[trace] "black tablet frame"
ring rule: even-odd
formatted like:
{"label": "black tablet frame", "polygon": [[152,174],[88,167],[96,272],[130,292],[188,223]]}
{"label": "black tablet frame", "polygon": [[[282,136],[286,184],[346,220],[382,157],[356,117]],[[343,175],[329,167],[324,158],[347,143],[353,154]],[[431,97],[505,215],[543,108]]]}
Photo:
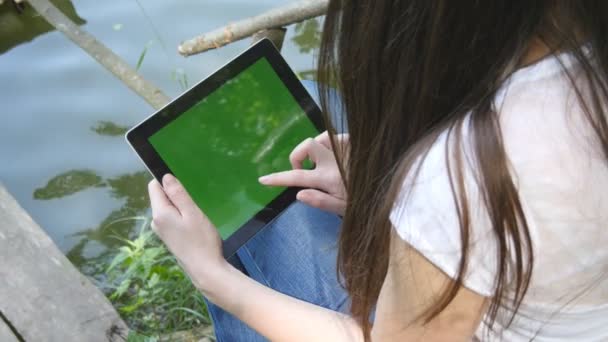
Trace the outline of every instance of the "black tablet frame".
{"label": "black tablet frame", "polygon": [[[324,131],[324,122],[321,111],[310,95],[271,41],[267,39],[262,39],[220,68],[207,78],[195,85],[162,108],[128,131],[125,136],[127,141],[138,155],[152,175],[160,182],[164,174],[172,173],[170,169],[150,144],[148,138],[228,81],[260,59],[265,57],[274,70],[319,132]],[[298,188],[287,188],[265,207],[223,242],[224,257],[227,259],[266,225],[274,219],[296,199]]]}

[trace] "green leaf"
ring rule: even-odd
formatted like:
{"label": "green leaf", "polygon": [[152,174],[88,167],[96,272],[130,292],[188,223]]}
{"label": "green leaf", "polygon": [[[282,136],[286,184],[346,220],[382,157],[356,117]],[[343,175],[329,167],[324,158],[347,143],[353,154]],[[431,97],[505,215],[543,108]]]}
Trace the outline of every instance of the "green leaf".
{"label": "green leaf", "polygon": [[158,274],[154,272],[148,281],[147,286],[149,288],[154,288],[159,282],[160,278]]}
{"label": "green leaf", "polygon": [[111,297],[114,299],[116,299],[122,296],[128,289],[131,283],[130,279],[126,279],[121,282],[121,283],[112,294]]}
{"label": "green leaf", "polygon": [[140,334],[131,330],[128,335],[127,338],[126,342],[151,342],[150,337],[143,335]]}
{"label": "green leaf", "polygon": [[129,326],[143,334],[154,336],[178,330],[187,330],[203,322],[209,322],[203,299],[184,272],[179,266],[176,260],[150,229],[150,219],[145,219],[136,237],[129,239],[120,238],[116,240],[123,245],[115,247],[117,254],[107,262],[112,267],[107,274],[108,279],[117,283],[113,293],[109,296],[113,304],[119,310]]}
{"label": "green leaf", "polygon": [[164,248],[160,247],[152,247],[154,248],[149,248],[144,251],[144,257],[149,259],[151,262],[155,262],[157,258],[165,252]]}
{"label": "green leaf", "polygon": [[139,308],[143,302],[144,301],[140,298],[139,297],[135,303],[134,303],[120,308],[119,310],[124,313],[127,314],[131,313]]}
{"label": "green leaf", "polygon": [[140,290],[137,294],[138,297],[143,299],[143,298],[148,296],[149,292],[147,290],[143,289],[144,290]]}
{"label": "green leaf", "polygon": [[120,253],[115,256],[106,270],[106,273],[108,273],[114,269],[114,268],[120,264],[122,264],[129,256],[128,254],[124,253]]}
{"label": "green leaf", "polygon": [[144,48],[140,55],[136,64],[135,70],[138,72],[144,60],[148,50],[151,45],[152,45],[153,41],[149,41],[144,47]]}
{"label": "green leaf", "polygon": [[187,75],[184,70],[183,68],[175,68],[171,73],[171,78],[172,80],[177,82],[182,90],[185,90],[189,88],[189,83]]}
{"label": "green leaf", "polygon": [[203,322],[209,323],[209,319],[205,315],[201,313],[188,308],[182,307],[171,309],[170,312],[179,311],[183,311],[189,313],[189,314],[194,316],[201,320]]}
{"label": "green leaf", "polygon": [[125,240],[125,243],[131,248],[130,251],[131,253],[135,253],[136,250],[138,250],[138,246],[141,244],[139,238],[135,240]]}

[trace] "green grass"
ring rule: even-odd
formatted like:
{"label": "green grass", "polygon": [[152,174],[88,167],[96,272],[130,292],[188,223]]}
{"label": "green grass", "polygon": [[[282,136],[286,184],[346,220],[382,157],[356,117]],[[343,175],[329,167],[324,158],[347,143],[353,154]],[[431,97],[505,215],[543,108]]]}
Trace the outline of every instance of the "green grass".
{"label": "green grass", "polygon": [[137,217],[129,219],[141,221],[141,225],[138,236],[132,240],[119,238],[123,244],[107,268],[106,273],[107,279],[112,289],[109,297],[115,307],[132,330],[139,336],[145,336],[150,338],[192,328],[204,324],[211,324],[202,295],[192,284],[189,278],[178,265],[175,259],[150,229],[150,219],[145,217]]}

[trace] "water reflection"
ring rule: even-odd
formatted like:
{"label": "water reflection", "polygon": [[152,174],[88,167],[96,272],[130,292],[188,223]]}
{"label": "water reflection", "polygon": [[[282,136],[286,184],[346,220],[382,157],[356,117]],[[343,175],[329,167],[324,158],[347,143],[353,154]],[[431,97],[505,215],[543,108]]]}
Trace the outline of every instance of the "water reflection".
{"label": "water reflection", "polygon": [[33,194],[34,198],[40,200],[48,200],[57,198],[61,198],[92,187],[105,187],[106,183],[92,170],[69,170],[50,179],[44,187],[36,189]]}
{"label": "water reflection", "polygon": [[311,53],[315,51],[319,47],[321,39],[321,20],[317,18],[312,19],[295,24],[295,34],[292,40],[298,47],[301,53]]}
{"label": "water reflection", "polygon": [[[53,27],[44,19],[30,6],[27,3],[16,5],[10,0],[0,4],[0,54],[5,52],[20,44],[30,41],[40,35],[53,30]],[[72,1],[66,0],[50,0],[56,6],[77,25],[82,25],[87,22],[77,14]]]}
{"label": "water reflection", "polygon": [[98,121],[96,125],[91,128],[94,132],[100,135],[109,136],[122,136],[128,131],[129,127],[121,126],[113,122],[109,121]]}
{"label": "water reflection", "polygon": [[[313,18],[296,24],[294,27],[295,34],[292,38],[292,42],[298,47],[300,53],[309,54],[316,54],[321,42],[321,19],[317,18]],[[301,79],[310,80],[315,80],[316,76],[316,69],[310,69],[306,70],[298,71],[298,75]]]}
{"label": "water reflection", "polygon": [[[140,172],[131,173],[108,179],[107,182],[111,196],[117,200],[122,200],[124,204],[119,208],[109,213],[101,223],[97,227],[83,230],[74,235],[81,238],[79,243],[69,250],[67,254],[68,258],[75,264],[83,268],[88,268],[95,267],[96,261],[105,259],[108,254],[115,253],[116,248],[124,244],[120,239],[127,238],[133,239],[136,233],[135,229],[138,217],[146,213],[149,205],[147,193],[147,184],[152,178],[147,171],[138,171]],[[101,249],[97,256],[92,258],[87,256],[84,252],[85,247],[90,243],[94,243],[97,247]],[[93,274],[97,272],[84,272],[89,274]]]}
{"label": "water reflection", "polygon": [[[152,179],[147,171],[134,172],[107,179],[103,179],[90,170],[72,170],[56,176],[49,180],[47,185],[34,191],[34,198],[41,200],[49,200],[68,196],[92,187],[107,187],[111,196],[117,200],[123,202],[122,206],[108,214],[97,227],[84,229],[73,236],[80,238],[79,242],[66,253],[69,259],[79,267],[92,267],[86,263],[100,257],[104,257],[107,252],[119,246],[121,238],[130,238],[134,237],[135,218],[146,213],[148,208],[147,183]],[[86,255],[85,250],[89,243],[94,243],[99,251],[94,259]]]}

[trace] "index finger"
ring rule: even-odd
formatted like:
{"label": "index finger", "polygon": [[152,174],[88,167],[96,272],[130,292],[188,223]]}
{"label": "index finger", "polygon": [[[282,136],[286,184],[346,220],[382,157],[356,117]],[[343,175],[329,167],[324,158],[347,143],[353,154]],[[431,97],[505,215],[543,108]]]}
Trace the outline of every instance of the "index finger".
{"label": "index finger", "polygon": [[309,155],[310,145],[315,141],[311,138],[308,138],[298,144],[292,151],[289,156],[289,159],[293,169],[302,169],[302,163]]}
{"label": "index finger", "polygon": [[325,151],[330,152],[331,154],[331,150],[327,148],[322,144],[312,138],[308,138],[299,144],[290,154],[289,159],[293,169],[302,169],[302,163],[307,157],[316,164],[322,156]]}
{"label": "index finger", "polygon": [[302,162],[310,155],[310,151],[311,143],[316,142],[331,150],[331,143],[330,143],[328,131],[324,131],[324,132],[318,135],[314,139],[310,138],[306,139],[298,144],[292,151],[289,157],[291,165],[293,169],[302,169]]}
{"label": "index finger", "polygon": [[285,186],[292,187],[313,188],[317,188],[321,186],[322,179],[319,178],[316,171],[312,170],[295,169],[295,170],[284,171],[271,174],[259,178],[261,184],[273,186]]}

